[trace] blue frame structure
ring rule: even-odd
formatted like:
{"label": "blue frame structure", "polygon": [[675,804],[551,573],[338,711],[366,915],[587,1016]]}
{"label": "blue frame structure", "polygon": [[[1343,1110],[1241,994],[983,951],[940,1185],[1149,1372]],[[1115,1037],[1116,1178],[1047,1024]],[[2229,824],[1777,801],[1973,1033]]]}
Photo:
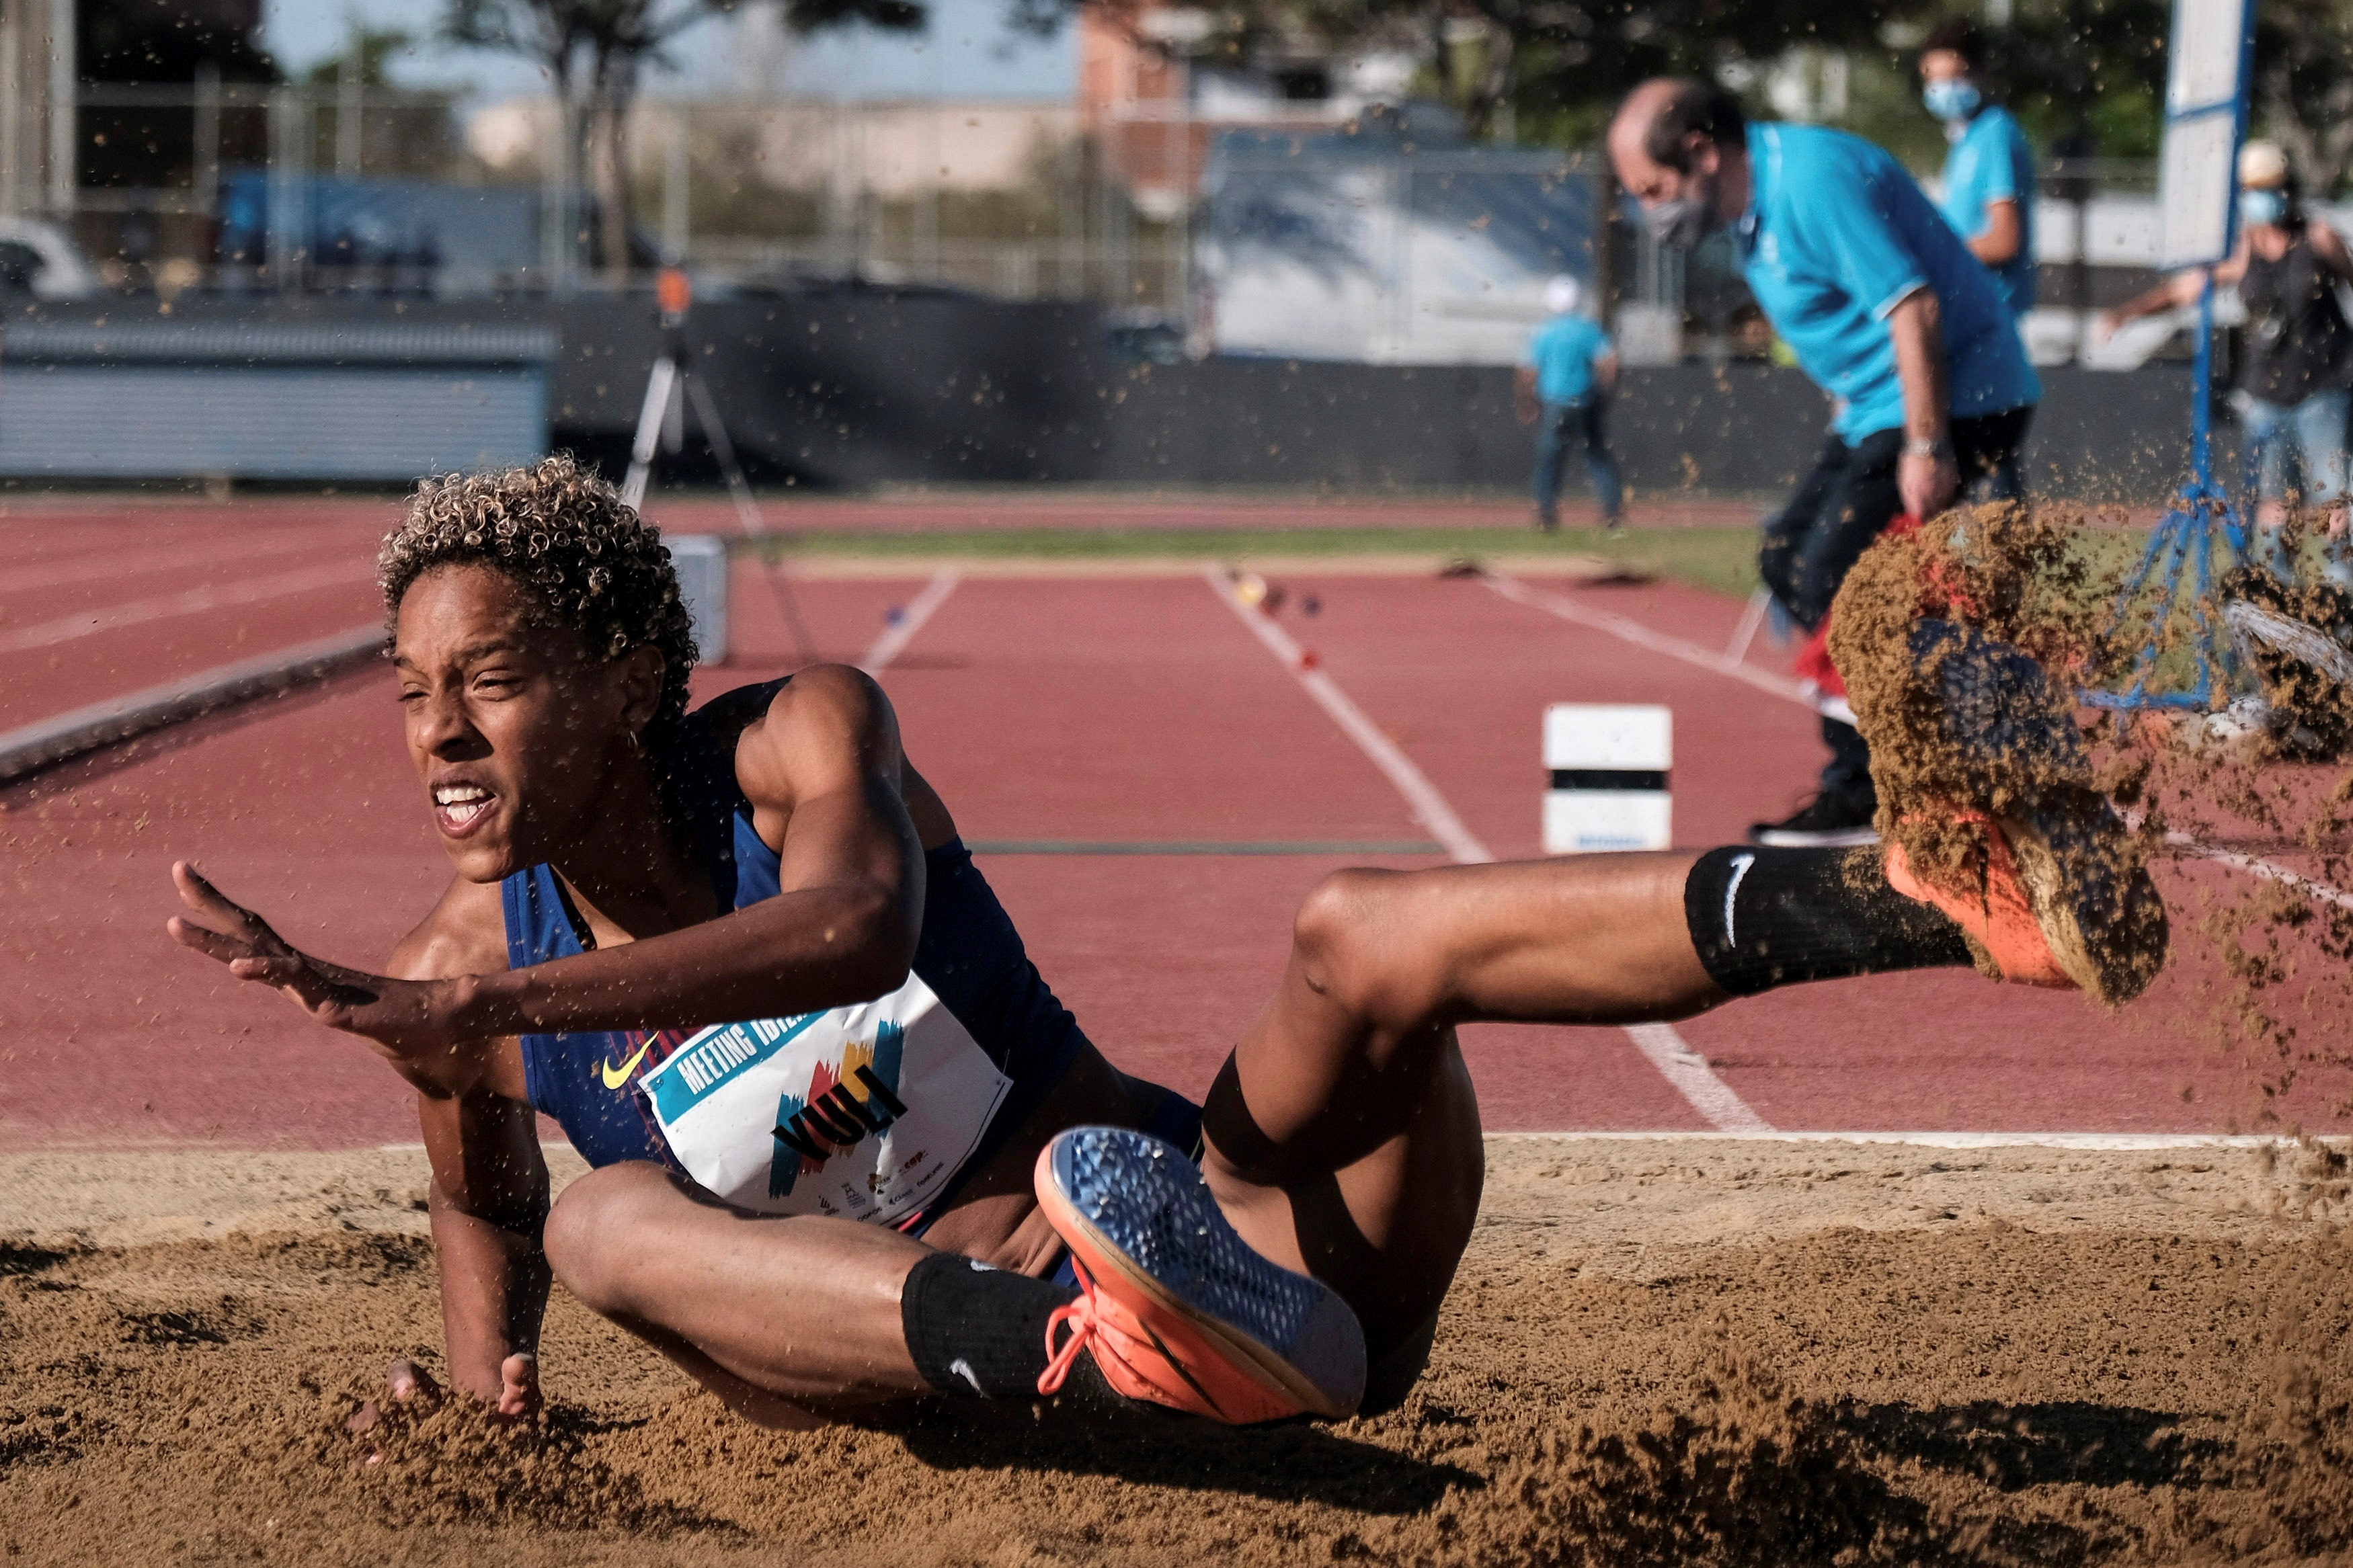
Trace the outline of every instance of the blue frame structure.
{"label": "blue frame structure", "polygon": [[[2211,353],[2214,287],[2211,273],[2200,289],[2194,350],[2189,476],[2152,532],[2140,562],[2125,582],[2108,621],[2112,630],[2155,577],[2157,584],[2148,638],[2137,654],[2125,689],[2081,693],[2087,705],[2114,710],[2148,708],[2210,709],[2228,679],[2232,659],[2211,609],[2215,535],[2219,531],[2232,564],[2244,558],[2249,542],[2244,519],[2213,473],[2211,455]],[[2239,11],[2240,57],[2231,96],[2200,102],[2176,102],[2169,84],[2166,128],[2168,140],[2179,130],[2200,126],[2226,114],[2232,117],[2230,174],[2232,182],[2220,253],[2195,258],[2170,258],[2176,264],[2212,266],[2227,258],[2236,243],[2235,179],[2237,156],[2248,129],[2254,15],[2253,0],[2176,0],[2172,47],[2181,48],[2188,32],[2184,16],[2192,7],[2235,4]],[[2164,630],[2187,590],[2194,626],[2195,683],[2187,691],[2151,691],[2149,686]]]}

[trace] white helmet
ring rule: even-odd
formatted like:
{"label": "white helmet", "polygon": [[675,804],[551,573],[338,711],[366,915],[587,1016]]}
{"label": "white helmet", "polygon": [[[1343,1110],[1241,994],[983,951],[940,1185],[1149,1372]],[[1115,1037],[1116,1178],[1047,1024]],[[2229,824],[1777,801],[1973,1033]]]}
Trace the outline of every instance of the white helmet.
{"label": "white helmet", "polygon": [[1564,274],[1552,278],[1546,286],[1545,303],[1548,312],[1555,315],[1567,315],[1576,311],[1582,299],[1582,288],[1576,277]]}
{"label": "white helmet", "polygon": [[2277,143],[2264,139],[2247,142],[2241,150],[2238,164],[2239,182],[2242,187],[2253,189],[2275,189],[2284,186],[2288,180],[2289,165],[2285,151]]}

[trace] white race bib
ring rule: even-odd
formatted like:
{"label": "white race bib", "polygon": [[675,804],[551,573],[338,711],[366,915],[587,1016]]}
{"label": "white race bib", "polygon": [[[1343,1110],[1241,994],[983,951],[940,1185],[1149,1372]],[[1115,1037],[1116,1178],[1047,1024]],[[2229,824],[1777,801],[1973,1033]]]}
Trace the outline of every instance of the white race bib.
{"label": "white race bib", "polygon": [[767,1214],[834,1215],[890,1226],[917,1213],[938,1194],[977,1146],[1011,1085],[923,981],[912,975],[899,990],[877,1000],[809,1015],[713,1026],[693,1036],[638,1085],[675,1157],[695,1182],[736,1206]]}

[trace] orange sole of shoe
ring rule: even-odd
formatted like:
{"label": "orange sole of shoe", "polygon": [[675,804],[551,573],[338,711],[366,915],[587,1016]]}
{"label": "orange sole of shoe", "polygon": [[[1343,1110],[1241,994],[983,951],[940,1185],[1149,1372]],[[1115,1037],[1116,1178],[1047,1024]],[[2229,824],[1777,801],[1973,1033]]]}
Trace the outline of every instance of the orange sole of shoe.
{"label": "orange sole of shoe", "polygon": [[1337,1402],[1273,1351],[1217,1320],[1196,1311],[1129,1258],[1068,1201],[1050,1176],[1052,1144],[1041,1152],[1035,1169],[1035,1188],[1046,1217],[1096,1281],[1098,1289],[1113,1279],[1198,1339],[1221,1361],[1268,1392],[1296,1406],[1300,1413],[1343,1420],[1356,1414],[1354,1405]]}

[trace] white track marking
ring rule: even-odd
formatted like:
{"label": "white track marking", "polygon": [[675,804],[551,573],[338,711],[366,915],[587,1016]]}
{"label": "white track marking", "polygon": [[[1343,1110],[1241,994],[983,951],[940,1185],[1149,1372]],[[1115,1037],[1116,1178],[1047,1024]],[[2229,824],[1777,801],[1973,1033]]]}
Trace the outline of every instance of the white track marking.
{"label": "white track marking", "polygon": [[[1732,678],[1814,710],[1852,724],[1852,711],[1841,700],[1828,708],[1801,683],[1752,668],[1694,644],[1649,628],[1620,615],[1594,609],[1499,574],[1482,573],[1481,580],[1494,592],[1511,601]],[[2292,887],[2317,900],[2353,910],[2353,894],[2325,882],[2306,877],[2267,860],[2205,844],[2185,834],[2168,831],[2165,841],[2186,854],[2218,863],[2254,877]]]}
{"label": "white track marking", "polygon": [[1638,1050],[1713,1128],[1725,1134],[1746,1135],[1768,1134],[1776,1131],[1711,1070],[1704,1056],[1694,1049],[1672,1026],[1664,1022],[1628,1026],[1625,1030]]}
{"label": "white track marking", "polygon": [[[1229,581],[1214,567],[1202,573],[1208,587],[1292,673],[1302,687],[1381,771],[1410,807],[1414,818],[1461,865],[1487,864],[1497,858],[1468,827],[1430,780],[1324,670],[1303,668],[1303,648],[1271,617],[1243,605],[1233,595]],[[1670,1024],[1630,1026],[1626,1031],[1638,1049],[1713,1128],[1730,1132],[1769,1132],[1770,1127],[1710,1069],[1704,1057],[1691,1047]]]}
{"label": "white track marking", "polygon": [[[2214,1149],[2244,1150],[2293,1148],[2301,1141],[2283,1135],[2117,1133],[2025,1131],[1794,1131],[1769,1129],[1757,1131],[1487,1131],[1482,1136],[1489,1143],[1573,1142],[1644,1143],[1693,1142],[1723,1143],[1842,1144],[1863,1146],[1901,1146],[1962,1151],[2037,1148],[2093,1152],[2154,1152]],[[379,1152],[423,1155],[427,1146],[420,1142],[378,1144]],[[2346,1147],[2353,1137],[2322,1134],[2309,1140],[2331,1147]],[[568,1141],[550,1141],[545,1147],[570,1152]]]}
{"label": "white track marking", "polygon": [[1497,858],[1462,821],[1429,779],[1324,672],[1303,668],[1303,650],[1272,618],[1241,605],[1232,594],[1229,581],[1215,568],[1205,568],[1203,576],[1211,592],[1273,653],[1309,694],[1368,757],[1407,801],[1415,821],[1427,829],[1458,864],[1484,864]]}
{"label": "white track marking", "polygon": [[1506,575],[1482,573],[1479,581],[1504,598],[1704,669],[1742,681],[1768,693],[1813,710],[1815,702],[1801,681],[1757,668],[1698,644],[1652,629],[1617,613],[1594,609],[1560,595],[1530,586]]}
{"label": "white track marking", "polygon": [[2316,900],[2353,910],[2353,894],[2328,883],[2307,878],[2266,859],[2202,843],[2179,831],[2168,831],[2164,841],[2187,854],[2223,865],[2262,879],[2275,881],[2290,887]]}
{"label": "white track marking", "polygon": [[1768,615],[1771,602],[1769,590],[1760,586],[1752,595],[1727,644],[1724,657],[1735,665],[1744,662],[1746,652]]}
{"label": "white track marking", "polygon": [[374,580],[377,571],[373,561],[344,562],[107,605],[0,633],[0,654],[58,644],[122,626],[191,615],[212,609],[244,605],[353,582]]}
{"label": "white track marking", "polygon": [[[1688,1141],[1877,1145],[1899,1145],[1953,1150],[1987,1150],[2031,1147],[2092,1151],[2141,1151],[2281,1148],[2293,1146],[2298,1140],[2281,1135],[2165,1134],[2021,1131],[1791,1131],[1767,1130],[1755,1131],[1585,1131],[1486,1132],[1490,1142],[1558,1140],[1641,1142]],[[2342,1136],[2324,1136],[2314,1141],[2340,1147],[2349,1141]]]}
{"label": "white track marking", "polygon": [[871,677],[877,677],[902,653],[915,636],[952,594],[961,580],[960,572],[944,568],[934,574],[921,592],[905,605],[898,622],[887,627],[860,659],[859,668]]}
{"label": "white track marking", "polygon": [[220,541],[148,550],[108,547],[64,559],[26,565],[0,573],[0,593],[12,593],[102,579],[117,579],[216,564],[232,565],[266,556],[350,546],[351,541],[296,535],[264,538],[230,546]]}

